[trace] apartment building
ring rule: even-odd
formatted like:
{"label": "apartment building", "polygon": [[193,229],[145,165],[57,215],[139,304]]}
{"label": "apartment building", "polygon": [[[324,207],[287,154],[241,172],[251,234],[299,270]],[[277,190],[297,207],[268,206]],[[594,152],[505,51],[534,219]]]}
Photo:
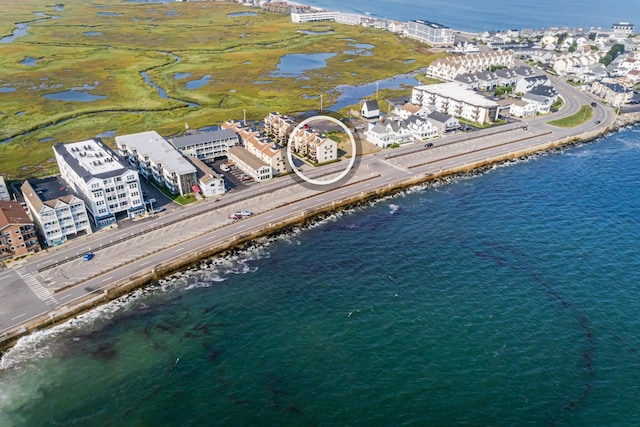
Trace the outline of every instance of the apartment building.
{"label": "apartment building", "polygon": [[[286,154],[282,148],[273,140],[264,133],[244,125],[242,122],[230,120],[221,125],[223,129],[229,129],[237,134],[242,142],[243,147],[248,153],[267,165],[272,168],[272,176],[288,172],[291,169],[286,159]],[[235,150],[236,154],[239,151]]]}
{"label": "apartment building", "polygon": [[305,126],[300,128],[291,134],[290,142],[292,145],[292,151],[298,154],[306,157],[313,162],[319,164],[337,160],[337,143],[329,138],[309,127]]}
{"label": "apartment building", "polygon": [[84,141],[66,144],[56,143],[53,148],[62,179],[70,186],[73,193],[83,200],[97,227],[102,227],[113,223],[122,216],[132,218],[146,212],[141,191],[138,172],[119,160],[115,153],[98,140],[92,139]]}
{"label": "apartment building", "polygon": [[229,129],[222,129],[213,131],[197,133],[193,133],[182,136],[169,139],[169,141],[176,148],[185,155],[197,158],[204,161],[213,161],[218,158],[227,156],[228,148],[239,144],[239,138],[237,134]]}
{"label": "apartment building", "polygon": [[41,249],[36,233],[36,229],[31,219],[28,215],[25,209],[20,203],[13,201],[6,201],[2,200],[0,203],[0,260],[10,259],[15,257],[37,252]]}
{"label": "apartment building", "polygon": [[413,88],[411,103],[424,106],[433,106],[436,111],[481,124],[495,121],[498,115],[499,105],[494,101],[482,96],[466,87],[463,83],[455,82],[417,86]]}
{"label": "apartment building", "polygon": [[58,177],[35,181],[33,184],[27,180],[21,185],[21,191],[34,223],[38,228],[45,244],[49,247],[67,242],[68,236],[74,236],[80,233],[92,234],[90,219],[84,201],[66,190],[66,184]]}
{"label": "apartment building", "polygon": [[421,20],[412,20],[407,23],[405,33],[408,37],[420,40],[437,46],[440,45],[453,45],[455,41],[455,37],[452,29],[443,25],[433,22]]}
{"label": "apartment building", "polygon": [[197,172],[195,167],[172,145],[155,131],[148,131],[116,137],[116,143],[121,156],[127,159],[132,166],[137,167],[142,175],[153,180],[157,183],[164,186],[173,194],[185,195],[193,192],[193,186],[197,184]]}

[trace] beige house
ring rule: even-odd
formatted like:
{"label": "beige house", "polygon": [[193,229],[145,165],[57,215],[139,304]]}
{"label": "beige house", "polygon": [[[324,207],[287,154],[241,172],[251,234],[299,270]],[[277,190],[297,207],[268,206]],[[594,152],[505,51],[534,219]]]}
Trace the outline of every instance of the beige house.
{"label": "beige house", "polygon": [[324,163],[337,160],[337,143],[309,127],[303,127],[291,134],[292,151],[298,154],[309,158],[312,162],[319,163]]}

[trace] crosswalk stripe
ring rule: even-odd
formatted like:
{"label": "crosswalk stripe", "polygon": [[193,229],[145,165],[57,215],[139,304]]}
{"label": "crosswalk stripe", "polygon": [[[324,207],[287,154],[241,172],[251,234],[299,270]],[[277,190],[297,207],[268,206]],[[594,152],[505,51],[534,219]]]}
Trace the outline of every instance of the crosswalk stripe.
{"label": "crosswalk stripe", "polygon": [[53,305],[58,303],[51,294],[31,273],[27,273],[24,269],[24,266],[15,270],[20,277],[34,293],[38,298],[42,300],[48,305]]}

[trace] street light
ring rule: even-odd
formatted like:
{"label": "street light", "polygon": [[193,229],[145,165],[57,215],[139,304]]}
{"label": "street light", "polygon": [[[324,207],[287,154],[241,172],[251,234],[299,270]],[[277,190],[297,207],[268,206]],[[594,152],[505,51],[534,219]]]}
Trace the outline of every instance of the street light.
{"label": "street light", "polygon": [[320,112],[322,115],[323,107],[323,96],[324,95],[320,94]]}

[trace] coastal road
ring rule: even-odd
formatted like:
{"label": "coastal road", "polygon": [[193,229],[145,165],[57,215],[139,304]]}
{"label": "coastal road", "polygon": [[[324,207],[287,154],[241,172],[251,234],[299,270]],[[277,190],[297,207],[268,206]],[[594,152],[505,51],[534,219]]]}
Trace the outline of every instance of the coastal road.
{"label": "coastal road", "polygon": [[[85,236],[35,256],[25,262],[18,262],[0,273],[0,335],[34,318],[73,303],[153,268],[183,254],[193,254],[229,241],[240,235],[263,229],[267,226],[346,199],[372,190],[396,185],[413,176],[438,173],[476,162],[505,155],[569,136],[580,136],[613,123],[615,116],[610,108],[598,105],[591,120],[576,128],[558,128],[545,123],[550,120],[574,114],[581,106],[592,102],[591,98],[566,84],[558,87],[566,103],[560,114],[532,118],[528,123],[528,131],[523,131],[521,123],[512,123],[495,128],[447,136],[437,140],[433,148],[425,149],[422,143],[361,157],[357,170],[345,185],[329,191],[303,187],[291,177],[252,186],[243,191],[226,194],[220,202],[206,201],[137,221],[126,221],[116,228],[102,230],[90,236]],[[253,210],[257,215],[233,222],[225,218],[228,212],[242,209]],[[344,167],[343,161],[308,173],[312,177],[340,172]],[[88,251],[97,253],[93,261],[83,262],[80,255]]]}

